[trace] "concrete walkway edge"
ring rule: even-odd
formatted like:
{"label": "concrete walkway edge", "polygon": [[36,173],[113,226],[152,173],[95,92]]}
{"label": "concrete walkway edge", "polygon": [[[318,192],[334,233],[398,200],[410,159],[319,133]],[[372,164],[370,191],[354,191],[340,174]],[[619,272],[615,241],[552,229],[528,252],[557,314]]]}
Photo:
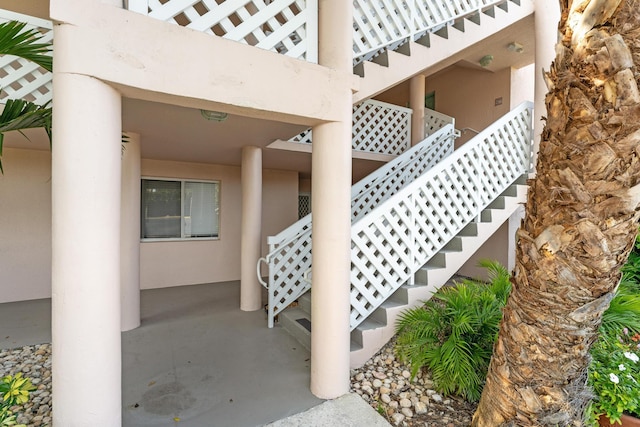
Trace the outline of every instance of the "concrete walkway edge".
{"label": "concrete walkway edge", "polygon": [[356,394],[346,394],[334,400],[327,401],[317,406],[306,411],[272,423],[266,425],[265,427],[333,427],[337,426],[344,427],[390,427],[391,425],[368,404]]}

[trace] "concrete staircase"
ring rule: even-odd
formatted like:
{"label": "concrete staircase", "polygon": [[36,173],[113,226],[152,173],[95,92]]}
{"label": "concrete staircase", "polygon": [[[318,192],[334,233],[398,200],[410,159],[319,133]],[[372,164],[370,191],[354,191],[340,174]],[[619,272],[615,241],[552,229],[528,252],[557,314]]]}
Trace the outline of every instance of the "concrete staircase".
{"label": "concrete staircase", "polygon": [[[396,320],[401,312],[420,305],[422,301],[428,300],[436,291],[450,280],[462,266],[503,223],[508,220],[518,207],[526,201],[527,186],[523,177],[506,190],[485,209],[477,219],[469,224],[438,253],[429,260],[422,269],[415,274],[415,284],[404,284],[368,318],[351,332],[351,367],[356,368],[361,366],[386,344],[394,336]],[[288,309],[280,315],[280,324],[304,346],[310,350],[311,338],[311,296],[308,292],[298,299],[298,307]]]}
{"label": "concrete staircase", "polygon": [[456,55],[460,54],[467,48],[533,14],[534,10],[534,0],[508,0],[499,5],[490,7],[464,19],[450,22],[436,32],[428,33],[415,41],[411,41],[401,45],[395,51],[385,50],[373,59],[357,64],[354,68],[354,73],[360,77],[358,90],[354,94],[354,104],[370,98],[419,73],[433,74],[460,60]]}

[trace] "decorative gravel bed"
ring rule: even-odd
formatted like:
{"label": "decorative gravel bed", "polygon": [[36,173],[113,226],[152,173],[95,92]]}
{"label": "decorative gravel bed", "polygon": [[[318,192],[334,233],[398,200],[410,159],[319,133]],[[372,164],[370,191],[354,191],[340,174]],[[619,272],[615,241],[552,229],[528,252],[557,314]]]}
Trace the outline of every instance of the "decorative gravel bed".
{"label": "decorative gravel bed", "polygon": [[444,397],[433,390],[433,383],[428,374],[418,373],[417,377],[411,381],[410,368],[397,361],[393,349],[396,340],[391,340],[376,356],[371,359],[360,369],[352,370],[351,383],[351,390],[358,394],[389,421],[392,425],[404,427],[465,427],[469,426],[477,405],[458,398]]}
{"label": "decorative gravel bed", "polygon": [[51,344],[41,344],[6,350],[0,350],[0,378],[10,374],[14,375],[19,372],[31,379],[32,383],[36,388],[30,395],[29,401],[23,406],[10,408],[17,416],[17,424],[25,424],[30,427],[48,426],[52,425],[51,404]]}
{"label": "decorative gravel bed", "polygon": [[[410,380],[410,368],[400,363],[393,352],[393,340],[361,368],[352,371],[351,384],[352,391],[358,394],[389,421],[393,426],[408,427],[469,427],[476,405],[460,399],[440,396],[433,388],[433,383],[428,374],[419,373],[413,381]],[[19,372],[30,378],[37,389],[31,393],[31,399],[22,407],[15,407],[11,409],[18,415],[17,422],[32,427],[50,426],[52,422],[51,407],[51,344],[42,344],[7,350],[0,350],[0,377]]]}

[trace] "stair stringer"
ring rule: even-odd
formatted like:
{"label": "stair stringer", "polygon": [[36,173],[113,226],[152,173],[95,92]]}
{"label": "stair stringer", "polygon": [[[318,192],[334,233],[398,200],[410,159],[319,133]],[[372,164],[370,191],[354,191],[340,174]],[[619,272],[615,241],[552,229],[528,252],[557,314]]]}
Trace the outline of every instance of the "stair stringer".
{"label": "stair stringer", "polygon": [[[406,310],[420,305],[427,300],[441,287],[450,280],[453,276],[492,235],[515,213],[519,206],[526,202],[527,185],[515,184],[497,198],[502,198],[504,202],[504,208],[487,208],[483,213],[485,218],[490,215],[491,221],[478,221],[471,223],[469,227],[457,236],[462,242],[462,251],[449,251],[444,249],[438,253],[445,259],[445,267],[438,267],[425,268],[416,273],[416,284],[402,286],[365,321],[351,332],[351,338],[352,342],[350,364],[352,369],[359,368],[381,349],[395,335],[395,326],[399,315]],[[467,233],[468,228],[475,228],[475,233]],[[515,189],[515,196],[505,195]]]}
{"label": "stair stringer", "polygon": [[[510,0],[508,4],[508,12],[499,7],[493,8],[494,16],[482,13],[473,17],[481,23],[470,22],[464,26],[464,33],[453,26],[448,30],[446,39],[431,33],[429,40],[429,48],[423,44],[411,41],[404,54],[388,50],[386,60],[388,67],[367,61],[359,65],[362,76],[359,80],[359,90],[352,95],[354,104],[373,97],[378,94],[419,73],[424,73],[426,69],[431,74],[447,67],[458,61],[456,54],[517,22],[530,16],[534,13],[534,0],[523,0],[518,3]],[[407,50],[411,55],[406,55]]]}

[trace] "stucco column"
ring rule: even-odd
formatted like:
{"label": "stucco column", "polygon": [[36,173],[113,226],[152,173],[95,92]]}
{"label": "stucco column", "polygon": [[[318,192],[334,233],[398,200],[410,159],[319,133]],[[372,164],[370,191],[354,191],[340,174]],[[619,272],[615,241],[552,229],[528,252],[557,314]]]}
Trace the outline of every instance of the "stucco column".
{"label": "stucco column", "polygon": [[424,132],[425,94],[425,75],[419,74],[410,78],[410,106],[412,110],[411,127],[411,145],[413,146],[422,141],[425,137]]}
{"label": "stucco column", "polygon": [[121,251],[121,331],[127,331],[140,326],[140,214],[141,192],[141,168],[140,135],[135,133],[126,133],[126,139],[122,146],[121,219],[121,239],[120,243]]}
{"label": "stucco column", "polygon": [[[328,399],[337,398],[349,391],[350,333],[349,323],[350,263],[350,199],[351,177],[351,91],[347,87],[336,103],[342,121],[313,126],[312,162],[312,195],[313,229],[311,316],[312,323],[311,344],[311,392],[318,397]],[[352,4],[343,0],[320,0],[319,5],[319,63],[343,73],[352,73]]]}
{"label": "stucco column", "polygon": [[[120,280],[121,102],[120,93],[99,80],[81,75],[54,71],[53,86],[54,91],[52,174],[52,295],[53,407],[53,424],[57,426],[74,427],[98,426],[105,427],[121,427],[121,351]],[[56,64],[57,70],[64,69],[65,64],[63,58]],[[64,50],[63,38],[56,48]]]}
{"label": "stucco column", "polygon": [[241,245],[241,284],[240,307],[242,311],[254,311],[262,308],[262,287],[258,280],[256,269],[258,261],[261,255],[262,200],[262,150],[258,147],[249,146],[243,147],[242,154],[241,176],[242,198]]}
{"label": "stucco column", "polygon": [[548,91],[543,76],[543,70],[548,71],[552,62],[555,57],[555,47],[558,40],[558,33],[557,29],[560,18],[560,10],[558,2],[554,0],[535,0],[535,13],[534,17],[535,39],[535,88],[534,111],[534,149],[533,164],[535,167],[540,142],[540,138],[544,125],[541,117],[546,116],[545,96]]}

